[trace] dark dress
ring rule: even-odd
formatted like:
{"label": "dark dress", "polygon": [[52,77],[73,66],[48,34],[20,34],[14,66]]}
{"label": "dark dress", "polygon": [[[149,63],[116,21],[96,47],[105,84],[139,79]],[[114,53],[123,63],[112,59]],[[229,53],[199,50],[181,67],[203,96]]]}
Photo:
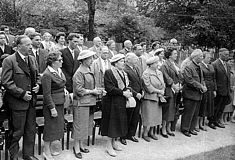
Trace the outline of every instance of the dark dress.
{"label": "dark dress", "polygon": [[[42,78],[43,96],[44,97],[43,102],[44,103],[43,110],[44,119],[45,121],[43,135],[43,140],[52,142],[53,141],[58,140],[62,138],[64,133],[64,110],[65,94],[64,90],[66,82],[65,75],[64,77],[63,72],[61,78],[57,73],[53,72],[55,73],[50,72],[48,68],[44,71]],[[52,117],[51,114],[50,109],[55,107],[57,111],[58,116],[56,117]]]}
{"label": "dark dress", "polygon": [[119,89],[118,87],[118,83],[114,76],[112,72],[112,70],[107,70],[105,73],[104,77],[104,81],[105,89],[107,93],[106,96],[103,97],[102,102],[102,110],[101,131],[101,135],[103,136],[107,136],[113,138],[122,137],[126,135],[128,127],[127,128],[127,123],[126,102],[126,97],[123,96],[123,90]]}
{"label": "dark dress", "polygon": [[214,95],[213,91],[217,90],[216,89],[216,86],[215,71],[212,65],[209,64],[207,68],[205,65],[206,64],[201,63],[200,65],[202,70],[205,83],[207,88],[207,92],[204,93],[202,99],[201,106],[200,104],[199,116],[202,117],[209,117],[213,115],[214,113]]}

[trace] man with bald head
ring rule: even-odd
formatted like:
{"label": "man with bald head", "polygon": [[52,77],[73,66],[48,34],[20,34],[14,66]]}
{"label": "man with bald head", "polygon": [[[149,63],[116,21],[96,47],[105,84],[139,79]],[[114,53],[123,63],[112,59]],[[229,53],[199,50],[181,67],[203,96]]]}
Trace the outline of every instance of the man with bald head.
{"label": "man with bald head", "polygon": [[134,108],[128,108],[126,109],[127,113],[128,127],[128,131],[126,136],[120,138],[121,143],[125,145],[127,144],[125,139],[128,139],[134,142],[138,142],[138,140],[135,136],[138,122],[139,122],[139,115],[141,99],[143,94],[142,93],[143,89],[141,77],[139,69],[136,67],[138,64],[138,60],[139,60],[135,53],[134,53],[131,52],[126,54],[126,59],[124,71],[127,73],[130,82],[130,86],[132,89],[133,97],[135,98],[136,102],[136,107]]}
{"label": "man with bald head", "polygon": [[17,51],[13,54],[4,59],[2,67],[2,83],[6,91],[4,96],[5,104],[9,107],[10,111],[9,126],[10,126],[9,147],[10,156],[11,160],[18,160],[19,144],[21,137],[23,137],[23,147],[22,152],[24,160],[38,160],[34,155],[35,136],[36,130],[36,110],[35,112],[36,95],[39,90],[39,78],[36,59],[29,54],[32,48],[32,42],[29,37],[25,35],[22,35],[17,38],[16,43],[17,47]]}
{"label": "man with bald head", "polygon": [[93,40],[93,45],[90,49],[89,47],[89,50],[96,52],[96,55],[94,55],[94,59],[96,59],[100,57],[102,51],[101,50],[102,45],[102,41],[100,37],[95,37]]}
{"label": "man with bald head", "polygon": [[225,105],[229,104],[231,100],[230,97],[230,69],[228,63],[227,65],[228,56],[229,58],[229,53],[228,49],[224,48],[220,48],[222,49],[219,49],[219,58],[211,64],[214,68],[215,72],[216,86],[217,84],[216,96],[214,100],[214,105],[215,103],[214,110],[214,116],[210,117],[208,117],[209,122],[208,126],[214,129],[213,125],[214,126],[221,128],[225,128],[225,127],[219,120],[222,115]]}
{"label": "man with bald head", "polygon": [[130,40],[126,40],[125,42],[124,40],[124,48],[123,49],[118,52],[125,55],[128,53],[132,51],[132,42]]}

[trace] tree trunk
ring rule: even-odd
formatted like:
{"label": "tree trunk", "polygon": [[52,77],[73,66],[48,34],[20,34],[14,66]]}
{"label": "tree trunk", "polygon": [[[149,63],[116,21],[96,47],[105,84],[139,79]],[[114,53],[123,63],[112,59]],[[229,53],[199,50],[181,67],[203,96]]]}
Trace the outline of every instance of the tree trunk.
{"label": "tree trunk", "polygon": [[89,21],[88,19],[89,30],[88,37],[88,41],[92,41],[95,36],[94,25],[95,8],[96,4],[96,0],[85,0],[87,3],[88,7]]}

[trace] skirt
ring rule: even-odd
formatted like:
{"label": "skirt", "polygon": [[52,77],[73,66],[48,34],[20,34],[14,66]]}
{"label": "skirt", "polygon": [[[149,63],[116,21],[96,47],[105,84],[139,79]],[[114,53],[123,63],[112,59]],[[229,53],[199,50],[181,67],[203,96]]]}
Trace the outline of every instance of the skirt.
{"label": "skirt", "polygon": [[162,122],[162,107],[160,106],[159,105],[157,101],[147,100],[143,100],[141,107],[141,112],[142,122],[143,126],[156,126],[161,124]]}
{"label": "skirt", "polygon": [[204,93],[202,99],[199,111],[199,116],[202,117],[210,117],[214,115],[214,95],[213,91],[208,91]]}
{"label": "skirt", "polygon": [[162,105],[162,119],[168,122],[174,121],[174,119],[176,111],[176,105],[175,96],[169,98],[167,103]]}
{"label": "skirt", "polygon": [[56,107],[55,107],[57,111],[58,115],[57,117],[53,117],[52,118],[51,113],[49,108],[45,108],[43,109],[44,121],[43,140],[45,141],[50,142],[57,140],[62,139],[62,138],[64,134],[64,105],[56,105]]}
{"label": "skirt", "polygon": [[78,106],[73,108],[73,125],[72,138],[75,140],[83,140],[87,138],[88,136],[92,135],[93,123],[94,115],[94,111],[93,113],[94,106],[90,106],[82,107]]}

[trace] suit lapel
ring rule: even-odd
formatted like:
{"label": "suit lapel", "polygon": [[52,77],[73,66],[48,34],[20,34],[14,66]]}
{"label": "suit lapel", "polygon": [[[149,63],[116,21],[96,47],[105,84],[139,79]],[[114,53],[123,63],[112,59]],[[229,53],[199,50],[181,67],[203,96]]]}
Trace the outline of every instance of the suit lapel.
{"label": "suit lapel", "polygon": [[18,52],[16,52],[15,56],[16,54],[16,61],[18,62],[18,66],[27,74],[30,75],[30,71],[27,64],[20,56]]}
{"label": "suit lapel", "polygon": [[[139,81],[140,79],[139,72],[138,74],[138,70],[139,69],[135,68],[132,69],[129,65],[126,65],[126,69],[130,71],[128,72],[134,76],[132,77],[137,77],[135,79],[137,80],[140,85],[142,83]],[[135,69],[135,71],[133,70]]]}
{"label": "suit lapel", "polygon": [[170,69],[174,71],[178,77],[178,74],[175,68],[172,63],[168,60],[166,60],[166,62]]}
{"label": "suit lapel", "polygon": [[99,59],[97,65],[98,65],[98,69],[101,71],[103,72],[101,73],[104,73],[104,69],[102,65],[101,58],[97,58]]}
{"label": "suit lapel", "polygon": [[73,57],[71,52],[70,52],[69,48],[66,48],[67,52],[66,50],[67,54],[66,55],[73,65],[74,60],[73,62]]}
{"label": "suit lapel", "polygon": [[[224,67],[224,66],[220,60],[218,58],[219,63],[218,61],[219,67],[223,72],[227,77],[228,75]],[[227,70],[228,72],[228,67]],[[226,66],[227,68],[227,65]]]}

